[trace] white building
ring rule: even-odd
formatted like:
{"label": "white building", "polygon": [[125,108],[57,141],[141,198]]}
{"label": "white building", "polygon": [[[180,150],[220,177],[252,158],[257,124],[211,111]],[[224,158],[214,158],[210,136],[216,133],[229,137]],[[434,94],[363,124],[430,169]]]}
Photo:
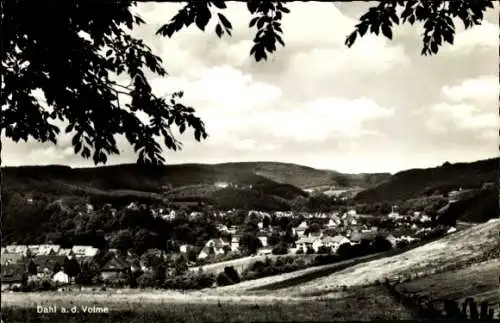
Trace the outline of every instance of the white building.
{"label": "white building", "polygon": [[227,188],[229,185],[229,183],[224,181],[218,181],[220,182],[215,182],[214,185],[215,187],[220,188]]}
{"label": "white building", "polygon": [[58,271],[52,278],[52,282],[53,281],[58,284],[68,284],[70,281],[70,279],[68,275],[62,271]]}
{"label": "white building", "polygon": [[227,248],[231,249],[230,243],[224,240],[219,238],[220,239],[210,239],[205,245],[205,246],[200,252],[198,256],[198,259],[204,259],[208,257],[212,254],[214,256],[225,254]]}
{"label": "white building", "polygon": [[261,241],[262,247],[267,247],[268,245],[268,237],[266,236],[260,236],[257,238]]}
{"label": "white building", "polygon": [[231,242],[231,250],[232,252],[236,252],[239,251],[239,237],[235,236],[233,236]]}
{"label": "white building", "polygon": [[324,246],[331,248],[333,252],[336,252],[340,246],[341,245],[345,243],[349,243],[350,245],[350,240],[344,236],[342,235],[337,235],[333,237],[324,237],[322,240]]}
{"label": "white building", "polygon": [[303,237],[305,232],[308,228],[306,221],[303,221],[299,226],[295,228],[295,232],[299,237]]}
{"label": "white building", "polygon": [[310,246],[316,253],[318,251],[321,246],[323,246],[323,244],[321,238],[317,237],[303,237],[296,242],[297,249],[302,249],[305,254]]}
{"label": "white building", "polygon": [[91,246],[73,246],[72,251],[76,258],[83,257],[94,257],[99,251],[99,249]]}

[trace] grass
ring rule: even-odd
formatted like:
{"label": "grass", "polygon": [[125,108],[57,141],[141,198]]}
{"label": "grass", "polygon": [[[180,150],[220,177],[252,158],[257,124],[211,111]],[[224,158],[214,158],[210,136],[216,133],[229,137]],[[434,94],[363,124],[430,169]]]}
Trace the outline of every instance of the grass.
{"label": "grass", "polygon": [[[222,287],[213,290],[214,293],[233,294],[247,294],[250,292],[257,293],[265,291],[276,291],[280,289],[289,288],[303,284],[332,274],[356,265],[376,260],[396,256],[431,242],[428,241],[421,241],[410,245],[402,249],[392,249],[386,252],[374,254],[320,266],[316,266],[288,273],[261,278],[242,282],[238,284]],[[324,293],[315,291],[309,295],[320,295]],[[318,256],[316,255],[301,255],[304,256]]]}
{"label": "grass", "polygon": [[439,271],[447,271],[462,264],[470,264],[480,258],[493,249],[500,249],[500,242],[497,235],[500,230],[500,220],[478,225],[466,230],[460,231],[433,242],[424,245],[395,256],[365,262],[335,273],[331,275],[316,279],[304,284],[279,291],[297,296],[304,295],[316,295],[320,293],[328,293],[338,290],[342,286],[356,286],[369,285],[379,281],[383,281],[387,278],[413,276],[421,277],[433,274]]}
{"label": "grass", "polygon": [[457,270],[433,275],[401,284],[397,285],[396,288],[400,293],[411,295],[426,296],[431,300],[453,299],[461,302],[467,297],[473,297],[479,303],[483,301],[487,301],[492,305],[496,305],[500,304],[500,296],[498,283],[498,279],[500,271],[500,259],[495,259],[475,264],[467,268]]}
{"label": "grass", "polygon": [[[281,298],[258,297],[252,298],[230,297],[206,297],[200,294],[188,295],[176,295],[172,293],[160,294],[153,297],[154,293],[145,298],[138,294],[121,295],[108,293],[100,294],[75,294],[71,295],[54,293],[6,294],[2,296],[2,318],[8,322],[95,322],[250,322],[281,321],[279,322],[350,320],[401,320],[413,318],[405,308],[395,302],[381,287],[370,287],[351,291],[335,299],[317,298]],[[109,314],[37,314],[36,304],[62,307],[81,306],[90,306],[94,305],[109,308]]]}
{"label": "grass", "polygon": [[232,266],[240,273],[247,268],[252,264],[258,261],[265,261],[267,258],[274,261],[279,257],[283,258],[286,257],[298,258],[302,259],[307,263],[313,261],[317,254],[305,254],[301,255],[293,254],[287,254],[283,255],[261,255],[244,257],[221,262],[220,262],[193,267],[190,267],[189,270],[194,272],[198,271],[200,267],[202,268],[204,272],[217,274],[224,271],[225,266]]}

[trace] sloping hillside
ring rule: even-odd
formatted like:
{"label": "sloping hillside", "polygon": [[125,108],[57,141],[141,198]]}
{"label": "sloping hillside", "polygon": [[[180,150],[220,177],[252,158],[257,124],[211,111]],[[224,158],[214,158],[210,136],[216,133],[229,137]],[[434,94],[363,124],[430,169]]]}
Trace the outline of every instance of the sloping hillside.
{"label": "sloping hillside", "polygon": [[268,162],[240,162],[238,163],[229,163],[216,165],[217,167],[230,168],[234,168],[251,172],[279,183],[287,183],[305,189],[321,187],[357,187],[357,186],[365,188],[372,186],[390,178],[391,174],[387,173],[363,174],[346,174],[331,170],[323,170],[295,164],[288,163]]}
{"label": "sloping hillside", "polygon": [[494,158],[470,163],[460,163],[452,164],[446,163],[439,167],[424,169],[412,169],[400,172],[394,175],[386,181],[359,193],[355,199],[360,202],[394,201],[415,198],[424,195],[429,195],[435,193],[443,193],[460,188],[479,188],[486,182],[498,183],[499,175],[499,158]]}
{"label": "sloping hillside", "polygon": [[339,185],[355,185],[369,187],[373,181],[383,175],[349,175],[292,164],[271,162],[249,162],[247,163],[231,163],[211,165],[201,164],[186,164],[159,166],[128,164],[89,168],[74,168],[58,165],[9,167],[3,168],[5,189],[13,192],[51,194],[57,196],[89,196],[107,199],[115,198],[122,199],[148,199],[160,201],[166,198],[177,201],[187,200],[208,202],[223,208],[247,208],[267,210],[286,210],[290,208],[290,202],[296,198],[309,196],[302,189],[309,186],[315,187],[325,184],[329,187]]}
{"label": "sloping hillside", "polygon": [[453,224],[457,221],[480,223],[499,217],[499,193],[498,189],[486,189],[478,191],[473,195],[468,198],[460,200],[450,204],[439,214],[438,221],[443,224]]}
{"label": "sloping hillside", "polygon": [[462,266],[500,257],[500,241],[499,237],[500,225],[500,219],[496,219],[450,235],[438,240],[396,256],[376,260],[360,264],[328,276],[314,280],[302,285],[278,291],[290,295],[317,295],[326,294],[339,290],[343,286],[358,286],[371,284],[377,281],[383,281],[388,278],[413,276],[417,275],[420,277],[449,270],[453,270]]}
{"label": "sloping hillside", "polygon": [[8,167],[3,168],[6,186],[22,187],[23,182],[29,182],[42,184],[48,181],[61,181],[67,184],[91,187],[104,190],[123,189],[156,192],[164,191],[166,187],[179,187],[203,184],[212,184],[216,182],[227,182],[237,184],[254,184],[260,182],[272,182],[292,185],[302,189],[310,187],[327,186],[354,186],[369,187],[387,178],[390,174],[362,174],[350,175],[327,170],[321,170],[294,164],[271,162],[245,162],[241,163],[230,163],[210,165],[206,164],[184,164],[161,166],[153,166],[128,164],[89,168],[72,168],[60,165]]}

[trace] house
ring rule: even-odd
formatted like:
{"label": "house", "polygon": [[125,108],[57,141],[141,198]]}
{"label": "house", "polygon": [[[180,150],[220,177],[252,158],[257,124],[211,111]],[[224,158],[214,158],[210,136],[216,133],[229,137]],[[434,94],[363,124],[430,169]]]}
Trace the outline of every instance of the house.
{"label": "house", "polygon": [[309,227],[306,222],[307,221],[303,221],[303,222],[299,224],[300,225],[295,228],[295,234],[296,234],[300,237],[304,236],[305,232],[308,228]]}
{"label": "house", "polygon": [[272,249],[268,248],[263,248],[258,250],[258,255],[268,255],[272,254]]}
{"label": "house", "polygon": [[144,272],[148,270],[149,268],[139,259],[131,259],[133,260],[128,260],[128,262],[130,265],[130,271],[133,273],[135,273],[139,271],[143,271]]}
{"label": "house", "polygon": [[11,264],[2,266],[1,271],[1,289],[2,291],[13,288],[20,288],[27,283],[27,272],[25,264]]}
{"label": "house", "polygon": [[74,254],[71,248],[60,248],[57,254],[61,256],[65,256],[69,258],[75,257],[74,256]]}
{"label": "house", "polygon": [[52,281],[56,283],[58,285],[69,284],[70,280],[69,276],[64,272],[65,271],[60,270],[52,277]]}
{"label": "house", "polygon": [[216,238],[218,239],[210,239],[210,240],[206,242],[205,247],[213,247],[218,249],[222,248],[227,245],[229,245],[229,242],[221,238]]}
{"label": "house", "polygon": [[334,220],[335,219],[330,219],[327,225],[327,228],[331,229],[337,227],[339,224],[340,223]]}
{"label": "house", "polygon": [[134,273],[140,271],[147,271],[148,269],[145,265],[143,261],[141,261],[141,259],[136,256],[127,256],[125,260],[130,266],[130,269],[132,273]]}
{"label": "house", "polygon": [[454,227],[450,227],[447,231],[446,234],[448,234],[456,232],[458,230]]}
{"label": "house", "polygon": [[432,220],[430,216],[423,214],[425,215],[421,215],[420,220],[420,222],[424,223],[426,222],[430,222]]}
{"label": "house", "polygon": [[485,189],[491,189],[495,187],[493,186],[495,186],[493,182],[487,182],[483,183],[482,189],[484,190]]}
{"label": "house", "polygon": [[378,234],[377,232],[367,232],[363,233],[359,232],[356,232],[352,233],[349,239],[350,240],[352,244],[358,244],[362,242],[360,241],[366,240],[371,241],[375,239]]}
{"label": "house", "polygon": [[235,252],[239,250],[239,241],[241,239],[237,236],[233,236],[231,242],[231,251]]}
{"label": "house", "polygon": [[0,262],[1,266],[3,266],[21,263],[25,258],[24,254],[8,253],[3,252],[5,253],[1,253],[0,258],[1,258]]}
{"label": "house", "polygon": [[21,254],[26,256],[28,253],[28,247],[25,245],[7,245],[5,248],[5,252],[8,253]]}
{"label": "house", "polygon": [[395,247],[398,241],[398,239],[391,234],[387,234],[386,236],[385,234],[381,236],[391,243],[392,247]]}
{"label": "house", "polygon": [[308,238],[309,237],[321,238],[323,235],[323,231],[321,230],[319,231],[313,232],[309,232],[308,234]]}
{"label": "house", "polygon": [[83,258],[81,257],[89,258],[93,257],[100,251],[98,250],[100,249],[89,246],[73,246],[72,251],[76,258]]}
{"label": "house", "polygon": [[124,260],[117,257],[112,257],[100,270],[100,274],[102,281],[106,281],[119,278],[127,275],[131,271],[131,267],[129,263]]}
{"label": "house", "polygon": [[38,274],[47,273],[55,273],[61,270],[68,258],[66,256],[52,255],[42,255],[38,256],[34,256],[31,260],[36,267],[38,269],[36,270]]}
{"label": "house", "polygon": [[[58,254],[58,253],[61,248],[59,245],[47,244],[43,244],[45,245],[39,245],[38,248],[37,253],[34,255],[54,255]],[[29,245],[28,248],[30,247]]]}
{"label": "house", "polygon": [[226,252],[231,250],[231,246],[229,242],[228,242],[223,239],[219,238],[217,239],[210,239],[205,245],[205,246],[200,252],[198,256],[198,259],[204,259],[211,255],[218,255],[225,254]]}
{"label": "house", "polygon": [[218,224],[220,225],[217,225],[217,230],[221,232],[228,233],[229,233],[229,230],[227,226],[222,224]]}
{"label": "house", "polygon": [[341,235],[337,235],[333,237],[324,237],[322,240],[324,246],[331,248],[333,252],[336,252],[337,250],[340,246],[341,245],[345,243],[349,243],[350,245],[350,240],[345,237],[346,236]]}
{"label": "house", "polygon": [[127,209],[132,210],[139,210],[139,208],[135,202],[131,202],[130,204],[126,206]]}
{"label": "house", "polygon": [[266,236],[258,236],[258,239],[261,241],[262,247],[267,247],[268,245],[268,237]]}
{"label": "house", "polygon": [[215,187],[220,188],[227,188],[229,185],[229,183],[224,181],[218,181],[220,182],[215,182],[214,185]]}
{"label": "house", "polygon": [[316,237],[303,237],[296,241],[296,243],[297,249],[301,249],[305,252],[307,252],[308,248],[312,248],[316,253],[320,247],[323,246],[322,240],[320,238]]}
{"label": "house", "polygon": [[188,251],[188,245],[184,244],[185,245],[181,245],[179,248],[180,252],[183,253],[187,253]]}

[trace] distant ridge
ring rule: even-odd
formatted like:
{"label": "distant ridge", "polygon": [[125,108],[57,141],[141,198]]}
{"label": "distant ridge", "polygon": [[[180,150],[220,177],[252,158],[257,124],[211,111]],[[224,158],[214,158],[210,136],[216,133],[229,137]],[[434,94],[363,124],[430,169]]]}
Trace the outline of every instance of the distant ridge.
{"label": "distant ridge", "polygon": [[436,193],[441,194],[461,188],[481,188],[485,182],[489,182],[498,187],[500,158],[491,158],[468,163],[446,163],[437,167],[422,169],[412,169],[399,172],[390,177],[389,179],[359,193],[355,198],[357,201],[366,203],[378,201],[392,201],[403,200]]}

